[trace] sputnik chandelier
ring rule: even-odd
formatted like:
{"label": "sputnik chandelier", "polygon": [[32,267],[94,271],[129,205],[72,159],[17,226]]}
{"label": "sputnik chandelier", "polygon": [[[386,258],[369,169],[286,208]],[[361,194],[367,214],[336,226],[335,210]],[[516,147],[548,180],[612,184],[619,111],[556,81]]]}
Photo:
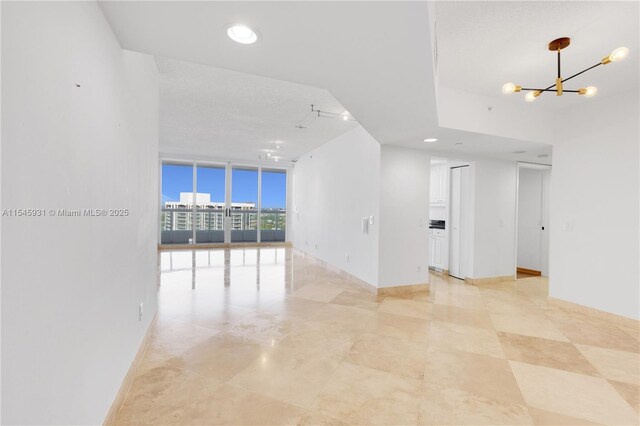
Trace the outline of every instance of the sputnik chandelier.
{"label": "sputnik chandelier", "polygon": [[576,93],[588,97],[594,97],[597,93],[597,87],[590,86],[576,90],[568,90],[563,88],[563,83],[596,67],[625,59],[629,53],[629,49],[625,47],[620,47],[616,49],[609,55],[601,60],[600,62],[564,79],[561,76],[561,50],[570,45],[570,38],[566,37],[562,37],[551,41],[548,45],[548,49],[557,53],[557,76],[555,83],[544,89],[538,88],[526,88],[509,82],[503,85],[502,90],[503,94],[511,94],[515,92],[526,91],[525,101],[532,102],[544,92],[555,92],[557,96],[562,96],[564,92],[571,93]]}

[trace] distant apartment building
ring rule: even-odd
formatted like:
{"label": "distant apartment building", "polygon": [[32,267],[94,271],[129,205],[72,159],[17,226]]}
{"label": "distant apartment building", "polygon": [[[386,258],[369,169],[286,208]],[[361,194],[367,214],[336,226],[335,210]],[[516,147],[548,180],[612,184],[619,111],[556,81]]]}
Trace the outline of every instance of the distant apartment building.
{"label": "distant apartment building", "polygon": [[[198,230],[224,230],[224,221],[225,203],[211,201],[209,193],[196,193],[196,208],[195,219],[193,212],[193,193],[187,192],[180,192],[180,201],[166,201],[162,213],[161,221],[163,230],[190,230],[194,228]],[[256,203],[246,202],[236,202],[231,204],[230,226],[232,230],[252,230],[257,229]]]}

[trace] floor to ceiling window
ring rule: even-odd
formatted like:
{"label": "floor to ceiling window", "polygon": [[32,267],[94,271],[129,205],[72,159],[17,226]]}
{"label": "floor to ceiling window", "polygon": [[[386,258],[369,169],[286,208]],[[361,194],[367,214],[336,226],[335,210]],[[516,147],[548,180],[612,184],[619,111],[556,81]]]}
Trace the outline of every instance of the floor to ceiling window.
{"label": "floor to ceiling window", "polygon": [[195,213],[196,219],[196,243],[220,243],[224,242],[224,224],[226,204],[226,170],[224,166],[214,166],[196,165],[196,200],[197,200]]}
{"label": "floor to ceiling window", "polygon": [[193,180],[193,165],[165,163],[162,167],[161,216],[160,220],[161,232],[161,244],[182,244],[193,243],[193,204],[192,202],[194,193]]}
{"label": "floor to ceiling window", "polygon": [[232,170],[231,189],[231,211],[230,216],[231,242],[258,242],[258,237],[257,233],[258,225],[258,185],[259,169],[238,168],[234,167]]}
{"label": "floor to ceiling window", "polygon": [[261,172],[261,197],[260,226],[261,242],[278,241],[285,241],[286,219],[286,172],[282,170],[269,170],[263,169]]}
{"label": "floor to ceiling window", "polygon": [[190,244],[245,243],[285,241],[286,223],[286,211],[287,171],[283,169],[237,166],[230,164],[221,164],[162,162],[161,207],[161,244]]}

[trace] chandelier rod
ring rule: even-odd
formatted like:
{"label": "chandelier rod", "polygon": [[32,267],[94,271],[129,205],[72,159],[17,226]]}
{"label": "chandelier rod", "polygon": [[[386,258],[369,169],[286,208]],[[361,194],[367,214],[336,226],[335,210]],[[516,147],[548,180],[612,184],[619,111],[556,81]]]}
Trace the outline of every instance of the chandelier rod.
{"label": "chandelier rod", "polygon": [[[520,90],[527,91],[533,91],[546,92],[544,91],[554,92],[557,90],[555,89],[550,89],[555,87],[555,85],[551,86],[550,87],[550,88],[543,89],[531,88],[526,88],[524,87]],[[579,90],[571,90],[563,89],[563,92],[575,93],[579,93]]]}
{"label": "chandelier rod", "polygon": [[588,68],[562,80],[562,82],[564,82],[573,78],[596,67],[602,65],[602,62],[600,62]]}
{"label": "chandelier rod", "polygon": [[[562,80],[561,82],[563,83],[596,67],[602,65],[602,61],[598,63]],[[539,89],[523,88],[520,90],[534,90],[543,92],[548,91],[556,91],[554,90],[548,90],[557,86],[553,84],[548,87],[544,89]],[[558,52],[558,70],[560,73],[560,52]],[[579,91],[573,90],[563,90],[564,92],[575,93],[579,93]],[[560,74],[558,74],[558,75],[560,79]]]}

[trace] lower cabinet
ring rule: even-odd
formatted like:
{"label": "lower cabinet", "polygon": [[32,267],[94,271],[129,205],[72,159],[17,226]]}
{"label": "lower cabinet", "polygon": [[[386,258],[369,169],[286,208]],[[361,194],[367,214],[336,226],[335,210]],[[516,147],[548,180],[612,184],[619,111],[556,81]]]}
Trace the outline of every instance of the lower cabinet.
{"label": "lower cabinet", "polygon": [[436,268],[442,269],[446,269],[446,235],[444,230],[437,230],[433,229],[435,230],[431,230],[430,239],[431,246],[430,249],[431,257],[430,262],[430,266]]}

